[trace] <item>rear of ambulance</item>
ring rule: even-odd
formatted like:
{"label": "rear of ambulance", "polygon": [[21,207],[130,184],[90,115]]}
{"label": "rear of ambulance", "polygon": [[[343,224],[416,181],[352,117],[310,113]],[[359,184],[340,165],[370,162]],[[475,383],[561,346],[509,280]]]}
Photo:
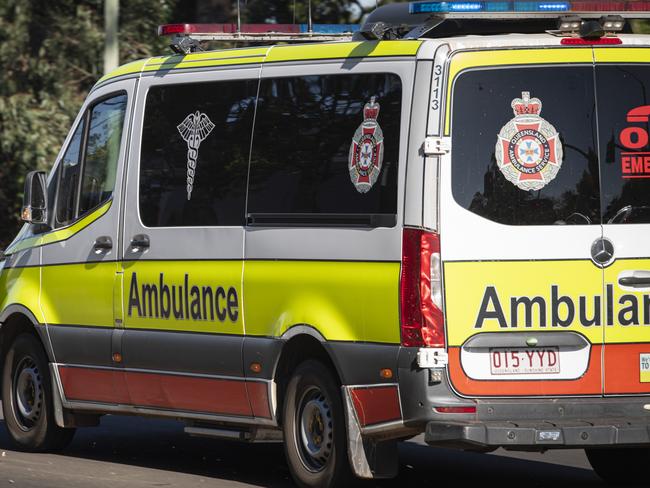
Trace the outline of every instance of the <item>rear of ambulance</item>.
{"label": "rear of ambulance", "polygon": [[[647,18],[650,5],[645,2],[526,2],[525,9],[557,13],[558,32],[521,36],[451,39],[432,48],[430,99],[426,140],[421,150],[424,160],[423,226],[404,229],[401,292],[402,346],[400,383],[405,418],[426,422],[426,441],[432,445],[490,450],[499,447],[514,449],[585,448],[597,472],[609,479],[636,475],[650,453],[650,87],[650,36],[620,33],[631,30],[624,17]],[[419,1],[412,9],[440,13],[446,8],[486,10],[486,19],[500,7],[520,16],[525,6],[517,2],[445,4]],[[426,375],[404,374],[408,366]],[[420,398],[403,400],[409,391]]]}

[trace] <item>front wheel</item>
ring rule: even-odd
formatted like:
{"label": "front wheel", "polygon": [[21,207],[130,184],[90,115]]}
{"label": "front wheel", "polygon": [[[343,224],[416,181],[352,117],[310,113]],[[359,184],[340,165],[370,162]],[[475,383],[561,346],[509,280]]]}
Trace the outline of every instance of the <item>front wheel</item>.
{"label": "front wheel", "polygon": [[285,452],[290,471],[296,484],[302,487],[312,487],[325,488],[349,485],[354,479],[350,469],[347,451],[347,438],[344,412],[339,388],[328,368],[318,361],[308,360],[297,367],[288,384],[283,414],[283,424],[285,444]]}
{"label": "front wheel", "polygon": [[618,485],[634,485],[647,483],[648,476],[647,471],[647,466],[650,461],[650,448],[603,448],[595,449],[585,449],[588,460],[596,473],[609,484]]}
{"label": "front wheel", "polygon": [[56,424],[53,411],[52,385],[47,359],[40,343],[32,334],[22,334],[16,338],[6,356],[3,373],[2,394],[2,401],[5,424],[12,442],[20,449],[31,451],[41,451],[62,449],[70,443],[76,430],[60,428]]}

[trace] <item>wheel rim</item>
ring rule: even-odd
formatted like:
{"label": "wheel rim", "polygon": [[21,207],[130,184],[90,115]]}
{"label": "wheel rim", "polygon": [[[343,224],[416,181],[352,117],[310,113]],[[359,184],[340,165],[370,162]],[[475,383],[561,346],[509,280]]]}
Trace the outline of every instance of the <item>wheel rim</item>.
{"label": "wheel rim", "polygon": [[296,442],[301,461],[307,470],[314,472],[322,471],[326,466],[332,452],[333,442],[333,422],[330,404],[328,399],[318,387],[312,387],[303,394],[298,405],[296,420]]}
{"label": "wheel rim", "polygon": [[25,431],[29,430],[37,423],[40,418],[43,400],[43,395],[42,378],[36,362],[30,357],[25,357],[20,362],[15,370],[13,382],[14,412],[19,425]]}

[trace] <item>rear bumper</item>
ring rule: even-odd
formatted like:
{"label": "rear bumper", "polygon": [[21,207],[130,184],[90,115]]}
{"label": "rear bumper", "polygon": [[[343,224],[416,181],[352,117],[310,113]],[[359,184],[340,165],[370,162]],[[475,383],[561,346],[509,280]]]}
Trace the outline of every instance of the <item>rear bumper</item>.
{"label": "rear bumper", "polygon": [[649,446],[650,440],[650,397],[591,399],[560,399],[533,401],[520,400],[514,401],[478,401],[476,415],[449,415],[457,418],[433,420],[426,424],[425,440],[429,445],[476,449],[489,449],[499,447],[523,450],[541,450],[553,448],[603,447],[610,446]]}

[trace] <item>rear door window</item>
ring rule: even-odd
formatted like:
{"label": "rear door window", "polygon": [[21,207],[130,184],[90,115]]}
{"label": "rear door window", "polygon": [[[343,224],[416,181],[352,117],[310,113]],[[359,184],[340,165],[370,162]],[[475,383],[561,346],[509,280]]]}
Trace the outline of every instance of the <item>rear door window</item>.
{"label": "rear door window", "polygon": [[512,225],[600,224],[599,183],[593,67],[584,66],[570,67],[547,66],[475,70],[460,75],[454,85],[452,115],[452,191],[457,203],[471,212],[498,223]]}
{"label": "rear door window", "polygon": [[601,165],[602,205],[603,223],[617,224],[628,223],[650,223],[650,65],[628,65],[608,66],[598,65],[596,70],[599,116],[599,132],[601,144]]}

